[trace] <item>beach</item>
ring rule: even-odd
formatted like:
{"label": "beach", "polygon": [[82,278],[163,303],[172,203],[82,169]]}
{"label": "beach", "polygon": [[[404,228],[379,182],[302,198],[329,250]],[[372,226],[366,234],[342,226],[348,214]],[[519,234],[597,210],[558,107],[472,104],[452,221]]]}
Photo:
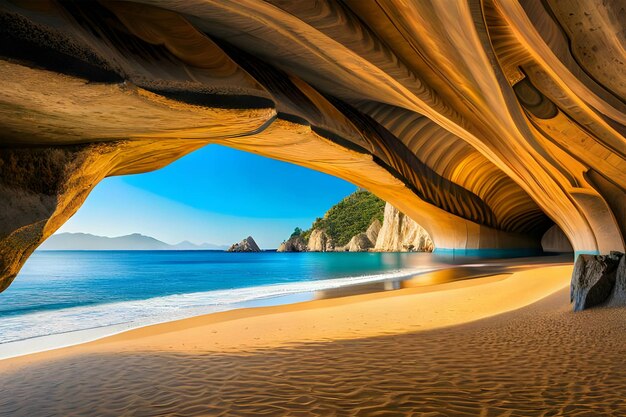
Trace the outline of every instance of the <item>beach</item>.
{"label": "beach", "polygon": [[559,265],[442,284],[393,291],[318,300],[288,305],[235,310],[141,328],[86,344],[0,361],[0,415],[22,416],[53,415],[343,415],[514,416],[545,415],[623,415],[626,411],[626,369],[622,363],[626,352],[626,316],[624,309],[596,309],[573,314],[569,302],[569,281],[572,265]]}

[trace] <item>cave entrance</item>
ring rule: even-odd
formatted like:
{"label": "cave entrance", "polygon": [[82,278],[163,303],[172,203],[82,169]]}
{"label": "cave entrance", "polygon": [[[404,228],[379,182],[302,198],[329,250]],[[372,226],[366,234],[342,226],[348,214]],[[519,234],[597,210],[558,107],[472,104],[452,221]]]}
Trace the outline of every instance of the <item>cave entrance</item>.
{"label": "cave entrance", "polygon": [[[13,284],[0,295],[0,313],[3,329],[0,339],[0,357],[5,346],[14,346],[24,353],[37,346],[34,339],[54,344],[69,332],[81,341],[133,327],[227,309],[302,301],[317,297],[333,297],[341,287],[363,292],[398,289],[401,281],[428,262],[430,254],[402,253],[371,253],[366,246],[361,253],[351,253],[353,239],[337,242],[346,248],[334,253],[274,253],[283,242],[310,232],[329,209],[334,212],[326,217],[329,237],[346,235],[342,227],[359,239],[368,238],[374,218],[380,231],[384,218],[386,203],[372,194],[344,180],[310,169],[217,145],[208,145],[159,170],[143,174],[108,177],[96,186],[78,211],[30,257]],[[224,249],[248,236],[253,236],[263,252],[257,253],[226,253]],[[397,221],[401,215],[396,212],[391,215]],[[405,249],[413,249],[415,244],[410,242]]]}

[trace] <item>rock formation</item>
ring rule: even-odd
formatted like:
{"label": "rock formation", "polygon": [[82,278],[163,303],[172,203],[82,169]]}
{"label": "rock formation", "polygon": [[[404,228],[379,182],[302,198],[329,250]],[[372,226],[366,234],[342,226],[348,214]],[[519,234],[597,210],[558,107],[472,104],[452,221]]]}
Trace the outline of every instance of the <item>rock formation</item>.
{"label": "rock formation", "polygon": [[346,179],[375,193],[426,228],[438,249],[539,248],[542,235],[555,223],[564,232],[576,252],[605,253],[624,250],[626,230],[626,69],[623,58],[624,8],[620,1],[535,1],[459,0],[454,7],[441,0],[372,2],[356,0],[307,2],[270,0],[170,1],[101,2],[13,1],[0,3],[0,75],[3,80],[0,110],[0,290],[9,285],[31,252],[78,209],[92,188],[106,176],[152,171],[205,144],[215,143],[302,165]]}
{"label": "rock formation", "polygon": [[375,244],[375,251],[421,251],[430,252],[434,250],[434,245],[427,231],[409,217],[402,213],[389,203],[385,205],[384,220],[377,237]]}
{"label": "rock formation", "polygon": [[372,242],[371,242],[366,233],[361,233],[354,236],[350,241],[347,246],[346,250],[350,252],[360,252],[367,251],[375,246]]}
{"label": "rock formation", "polygon": [[381,224],[379,220],[375,219],[365,232],[356,235],[352,237],[348,244],[335,250],[339,251],[360,252],[368,251],[374,248],[379,232],[381,228]]}
{"label": "rock formation", "polygon": [[340,246],[335,246],[332,240],[325,230],[316,228],[312,229],[306,245],[302,236],[293,236],[288,240],[282,243],[278,250],[280,252],[300,252],[304,251],[319,252],[337,251],[360,252],[369,251],[402,252],[412,251],[431,252],[434,248],[433,243],[425,229],[407,216],[401,213],[387,202],[384,209],[384,217],[383,224],[377,218],[370,224],[366,231],[354,235],[347,244]]}
{"label": "rock formation", "polygon": [[238,243],[234,243],[226,252],[260,252],[260,249],[252,237],[248,236],[247,238]]}
{"label": "rock formation", "polygon": [[571,300],[574,305],[574,311],[578,311],[603,304],[608,301],[612,305],[626,305],[626,276],[625,257],[623,253],[612,252],[608,255],[597,256],[583,254],[578,256],[574,269],[571,284]]}
{"label": "rock formation", "polygon": [[317,229],[313,229],[310,234],[307,246],[307,251],[318,252],[323,252],[334,251],[335,249],[334,242],[333,244],[332,240],[328,235],[325,230]]}
{"label": "rock formation", "polygon": [[367,238],[372,244],[372,246],[374,246],[376,242],[382,226],[381,222],[377,219],[375,219],[370,225],[368,228],[365,233]]}
{"label": "rock formation", "polygon": [[286,241],[280,244],[278,248],[277,247],[277,252],[303,252],[307,251],[307,244],[305,240],[300,236],[292,236]]}

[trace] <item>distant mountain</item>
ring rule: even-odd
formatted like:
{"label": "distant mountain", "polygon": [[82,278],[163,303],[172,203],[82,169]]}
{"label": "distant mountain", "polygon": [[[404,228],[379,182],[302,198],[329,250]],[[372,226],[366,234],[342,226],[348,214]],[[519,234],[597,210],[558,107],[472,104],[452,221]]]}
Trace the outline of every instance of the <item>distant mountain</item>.
{"label": "distant mountain", "polygon": [[136,233],[128,235],[116,237],[106,237],[83,233],[61,233],[50,236],[38,249],[41,250],[226,250],[227,246],[204,243],[198,245],[188,241],[184,241],[175,245],[171,245],[151,237]]}

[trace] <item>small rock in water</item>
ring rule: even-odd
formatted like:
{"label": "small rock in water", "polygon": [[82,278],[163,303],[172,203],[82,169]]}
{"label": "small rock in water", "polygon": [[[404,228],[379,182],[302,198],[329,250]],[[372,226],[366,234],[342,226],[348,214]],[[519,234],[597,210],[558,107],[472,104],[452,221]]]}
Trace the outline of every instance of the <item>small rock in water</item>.
{"label": "small rock in water", "polygon": [[252,237],[248,236],[247,238],[238,243],[233,244],[227,251],[230,252],[260,252],[260,249]]}

